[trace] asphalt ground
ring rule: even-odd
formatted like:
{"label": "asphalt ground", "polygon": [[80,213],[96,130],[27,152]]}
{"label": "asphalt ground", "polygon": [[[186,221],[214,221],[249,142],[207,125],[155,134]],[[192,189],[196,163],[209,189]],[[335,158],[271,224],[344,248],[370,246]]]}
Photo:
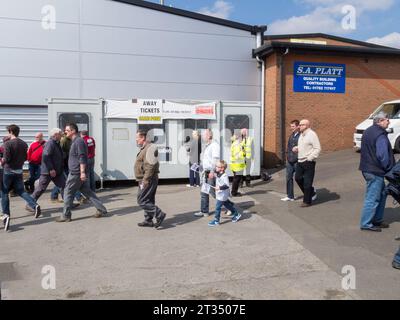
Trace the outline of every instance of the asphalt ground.
{"label": "asphalt ground", "polygon": [[[301,199],[289,203],[280,201],[285,192],[285,170],[276,171],[271,182],[253,181],[253,187],[243,189],[245,196],[233,199],[244,216],[238,223],[232,223],[229,216],[222,214],[222,224],[217,227],[208,227],[207,223],[212,217],[194,217],[200,206],[199,188],[186,188],[185,183],[160,185],[157,194],[157,203],[168,215],[160,230],[138,227],[137,223],[143,221],[143,213],[136,203],[136,187],[112,187],[97,192],[109,212],[107,217],[98,219],[91,217],[96,210],[90,205],[83,205],[73,211],[73,221],[69,223],[55,223],[54,219],[61,214],[62,204],[51,204],[48,192],[40,198],[43,215],[37,219],[24,209],[23,199],[11,198],[11,232],[0,231],[0,278],[2,299],[212,299],[225,300],[248,299],[398,299],[400,295],[400,271],[391,267],[392,258],[399,244],[394,238],[400,234],[400,209],[387,200],[386,220],[391,226],[380,233],[360,231],[359,220],[365,185],[357,168],[359,155],[350,150],[323,155],[318,161],[315,183],[319,195],[314,206],[300,209]],[[354,266],[355,278],[350,289],[342,284],[348,273],[343,272],[343,266]],[[301,195],[296,187],[296,195]]]}

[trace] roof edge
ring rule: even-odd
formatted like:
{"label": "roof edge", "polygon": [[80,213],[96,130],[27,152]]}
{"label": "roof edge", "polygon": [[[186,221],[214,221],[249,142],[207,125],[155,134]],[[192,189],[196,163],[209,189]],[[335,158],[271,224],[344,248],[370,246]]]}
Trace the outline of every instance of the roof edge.
{"label": "roof edge", "polygon": [[389,48],[394,49],[391,47],[389,47],[362,41],[346,38],[332,35],[323,33],[305,33],[303,34],[294,34],[272,35],[266,35],[264,36],[264,40],[269,40],[284,39],[293,38],[295,39],[307,37],[320,37],[327,38],[333,40],[351,43],[353,44],[360,45],[367,47],[376,48]]}
{"label": "roof edge", "polygon": [[258,48],[253,50],[253,57],[259,56],[258,57],[262,58],[276,51],[289,48],[303,50],[330,52],[353,54],[351,53],[364,54],[372,54],[395,55],[400,55],[400,49],[388,48],[371,48],[359,47],[347,46],[325,45],[303,44],[297,43],[274,41],[270,42]]}
{"label": "roof edge", "polygon": [[249,25],[225,19],[210,16],[194,12],[176,8],[170,7],[163,5],[155,3],[142,0],[111,0],[113,1],[128,4],[150,9],[172,14],[193,19],[211,23],[250,32],[252,34],[256,34],[259,32],[265,32],[266,28],[267,27],[263,26]]}

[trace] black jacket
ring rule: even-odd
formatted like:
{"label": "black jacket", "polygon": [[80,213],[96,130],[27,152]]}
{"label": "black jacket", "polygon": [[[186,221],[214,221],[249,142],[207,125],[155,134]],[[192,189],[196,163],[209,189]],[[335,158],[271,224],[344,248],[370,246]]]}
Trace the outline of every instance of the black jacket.
{"label": "black jacket", "polygon": [[296,132],[298,133],[292,133],[290,137],[289,137],[287,149],[287,158],[288,162],[293,163],[297,162],[298,160],[298,154],[293,152],[292,149],[296,146],[298,145],[298,141],[300,136],[300,132]]}
{"label": "black jacket", "polygon": [[63,174],[64,170],[63,152],[60,145],[57,141],[51,138],[45,143],[43,152],[41,168],[41,174],[48,175],[51,170],[55,170],[57,175]]}
{"label": "black jacket", "polygon": [[[386,130],[379,126],[375,124],[365,130],[362,137],[361,148],[361,154],[360,161],[359,170],[379,176],[383,177],[388,170],[386,170],[378,159],[376,155],[376,142],[380,136],[384,135],[387,140],[387,134]],[[389,169],[393,167],[395,163],[392,149],[389,140],[388,143],[388,148],[387,152],[390,160]]]}

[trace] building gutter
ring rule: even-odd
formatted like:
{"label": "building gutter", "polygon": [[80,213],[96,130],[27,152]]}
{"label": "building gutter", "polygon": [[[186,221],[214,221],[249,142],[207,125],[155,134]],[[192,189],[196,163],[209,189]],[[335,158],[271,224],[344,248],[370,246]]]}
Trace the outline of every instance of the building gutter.
{"label": "building gutter", "polygon": [[[264,127],[265,123],[265,82],[266,82],[265,75],[265,60],[260,58],[258,55],[254,55],[255,58],[258,62],[261,67],[261,85],[260,89],[261,105],[261,114],[260,119],[261,127],[260,125],[261,130],[260,149],[261,147],[260,154],[260,162],[263,166],[264,156],[264,137],[265,131]],[[262,26],[260,27],[259,28],[259,32],[257,33],[256,42],[256,48],[260,48],[263,45],[264,33],[267,30],[267,26]]]}
{"label": "building gutter", "polygon": [[286,148],[285,144],[286,134],[286,125],[285,121],[286,113],[286,90],[285,73],[284,58],[289,52],[289,48],[286,48],[286,51],[279,55],[279,61],[278,63],[280,71],[280,97],[279,120],[279,124],[280,128],[279,141],[280,157],[283,165],[285,162],[285,158]]}

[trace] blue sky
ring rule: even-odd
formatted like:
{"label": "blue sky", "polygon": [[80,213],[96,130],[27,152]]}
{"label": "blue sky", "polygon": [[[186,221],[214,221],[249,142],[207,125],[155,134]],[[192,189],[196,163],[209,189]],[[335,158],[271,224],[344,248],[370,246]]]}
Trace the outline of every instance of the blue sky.
{"label": "blue sky", "polygon": [[[268,0],[164,0],[165,5],[170,5],[174,7],[215,16],[252,25],[268,25],[269,29],[268,34],[307,33],[321,32],[363,41],[369,41],[384,45],[400,48],[400,0],[280,0],[276,1]],[[151,0],[159,4],[160,0]]]}

